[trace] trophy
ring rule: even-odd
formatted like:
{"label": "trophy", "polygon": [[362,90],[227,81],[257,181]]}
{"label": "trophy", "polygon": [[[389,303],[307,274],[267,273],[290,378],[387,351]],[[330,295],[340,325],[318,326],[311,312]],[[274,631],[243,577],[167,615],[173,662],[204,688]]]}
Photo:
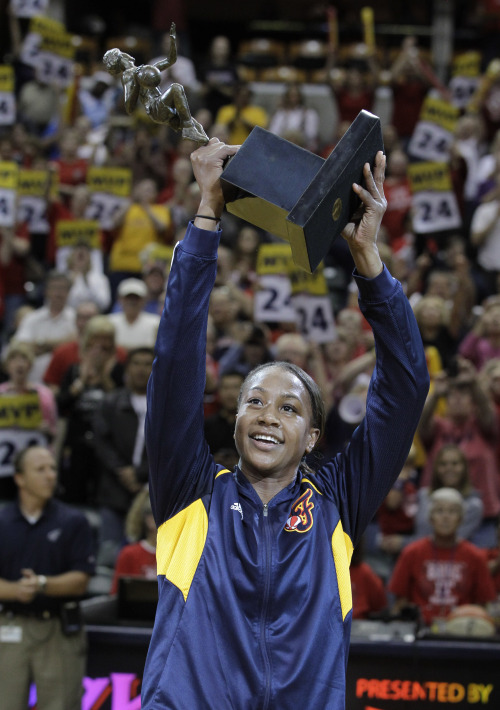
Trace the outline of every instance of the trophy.
{"label": "trophy", "polygon": [[[354,215],[361,201],[351,188],[353,183],[363,184],[363,166],[367,162],[373,165],[377,152],[383,149],[380,119],[367,111],[362,110],[326,160],[258,126],[253,129],[238,151],[227,163],[222,173],[221,182],[227,210],[250,223],[290,242],[294,263],[311,274],[325,257],[331,245]],[[209,140],[202,126],[192,117],[183,86],[174,82],[165,92],[160,91],[161,72],[177,60],[175,23],[171,23],[169,56],[152,65],[136,66],[134,58],[116,48],[108,50],[102,60],[111,74],[121,76],[126,111],[131,114],[140,99],[152,121],[166,124],[186,138],[203,145]]]}

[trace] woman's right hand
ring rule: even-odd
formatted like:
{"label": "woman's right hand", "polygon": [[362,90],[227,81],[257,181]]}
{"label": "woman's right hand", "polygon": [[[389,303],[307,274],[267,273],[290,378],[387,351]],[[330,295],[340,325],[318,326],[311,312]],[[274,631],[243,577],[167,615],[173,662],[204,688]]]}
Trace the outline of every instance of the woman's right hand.
{"label": "woman's right hand", "polygon": [[[191,159],[194,175],[202,193],[198,213],[212,217],[220,218],[224,205],[224,199],[220,182],[220,177],[224,168],[225,160],[239,151],[239,146],[234,146],[227,145],[214,137],[205,145],[199,148],[191,154]],[[196,226],[206,228],[206,220],[198,225],[198,217],[195,221]]]}

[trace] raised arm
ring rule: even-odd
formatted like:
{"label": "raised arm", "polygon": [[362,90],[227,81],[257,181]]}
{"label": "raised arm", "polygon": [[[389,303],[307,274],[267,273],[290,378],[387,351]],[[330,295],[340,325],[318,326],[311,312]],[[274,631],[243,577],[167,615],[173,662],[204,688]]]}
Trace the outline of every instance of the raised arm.
{"label": "raised arm", "polygon": [[160,71],[162,71],[173,65],[177,59],[176,34],[176,28],[175,23],[172,22],[170,30],[169,56],[155,63],[154,66]]}
{"label": "raised arm", "polygon": [[347,449],[319,472],[339,505],[344,530],[355,544],[401,471],[409,451],[429,386],[429,379],[422,341],[412,310],[399,282],[391,276],[382,263],[377,246],[377,234],[386,205],[383,190],[385,158],[380,152],[376,158],[373,176],[367,163],[364,171],[366,190],[356,184],[353,188],[360,197],[364,207],[361,219],[348,224],[342,235],[347,241],[356,266],[355,277],[360,293],[360,308],[372,327],[375,339],[376,363],[368,392],[366,416],[355,432]]}
{"label": "raised arm", "polygon": [[189,227],[183,240],[175,248],[168,284],[164,310],[161,318],[155,350],[156,355],[148,387],[148,410],[146,420],[146,439],[150,468],[150,489],[154,513],[158,524],[199,497],[211,482],[202,478],[202,471],[207,477],[211,468],[209,451],[203,436],[203,394],[205,385],[206,337],[209,296],[215,280],[217,251],[220,235],[218,224],[224,203],[219,180],[225,159],[237,151],[237,146],[227,146],[215,138],[191,155],[195,177],[200,187],[201,197],[198,215]]}

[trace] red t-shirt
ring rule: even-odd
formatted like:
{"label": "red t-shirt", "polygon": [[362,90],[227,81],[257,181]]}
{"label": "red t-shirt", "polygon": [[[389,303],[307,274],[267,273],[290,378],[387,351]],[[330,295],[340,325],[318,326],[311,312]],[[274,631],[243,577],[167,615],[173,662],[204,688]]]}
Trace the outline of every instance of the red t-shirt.
{"label": "red t-shirt", "polygon": [[410,544],[403,549],[397,561],[388,588],[397,597],[402,597],[421,608],[422,617],[426,624],[430,624],[434,618],[445,618],[455,607],[466,604],[484,604],[494,600],[496,596],[494,585],[481,550],[468,541],[459,541],[453,548],[438,548],[429,536]]}
{"label": "red t-shirt", "polygon": [[352,123],[362,109],[367,110],[371,112],[374,98],[373,92],[366,90],[354,95],[345,89],[340,89],[335,92],[338,106],[339,120]]}
{"label": "red t-shirt", "polygon": [[[80,359],[79,345],[77,341],[71,341],[62,344],[55,348],[48,366],[43,378],[44,384],[60,387],[63,379],[70,366],[78,363]],[[124,363],[127,356],[127,350],[120,346],[116,346],[115,351],[115,356],[118,362]]]}
{"label": "red t-shirt", "polygon": [[128,576],[132,576],[150,579],[157,579],[156,550],[143,540],[137,543],[127,545],[120,551],[115,565],[114,576],[110,592],[112,595],[118,592],[118,581],[120,577]]}
{"label": "red t-shirt", "polygon": [[352,618],[357,619],[367,618],[371,612],[375,612],[380,611],[387,606],[387,600],[383,582],[376,574],[367,563],[362,562],[358,565],[351,565],[350,570],[353,605],[353,611]]}

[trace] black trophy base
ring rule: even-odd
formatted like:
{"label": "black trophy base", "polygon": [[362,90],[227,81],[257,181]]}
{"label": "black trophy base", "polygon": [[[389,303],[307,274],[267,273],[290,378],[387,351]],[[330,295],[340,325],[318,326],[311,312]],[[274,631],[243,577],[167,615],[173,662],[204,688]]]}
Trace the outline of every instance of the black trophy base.
{"label": "black trophy base", "polygon": [[294,262],[311,274],[324,258],[333,242],[340,234],[360,204],[360,200],[351,188],[353,183],[363,184],[363,166],[367,162],[373,166],[376,154],[383,146],[380,118],[362,110],[326,160],[259,127],[254,128],[235,156],[230,159],[221,176],[222,187],[227,210],[250,223],[290,242]]}

